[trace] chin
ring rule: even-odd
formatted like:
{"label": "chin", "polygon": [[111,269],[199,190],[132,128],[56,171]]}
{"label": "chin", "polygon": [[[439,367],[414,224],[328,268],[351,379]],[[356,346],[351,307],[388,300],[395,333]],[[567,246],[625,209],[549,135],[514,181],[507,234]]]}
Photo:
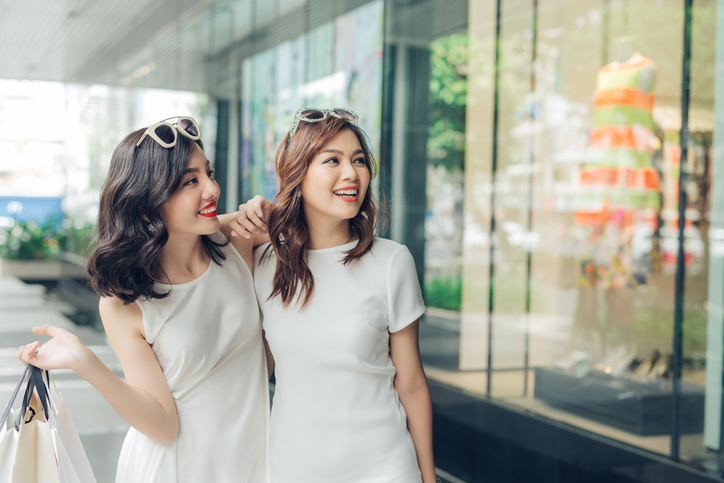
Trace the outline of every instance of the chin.
{"label": "chin", "polygon": [[204,230],[204,235],[210,235],[214,233],[219,230],[220,226],[220,222],[217,217],[209,223],[210,227]]}
{"label": "chin", "polygon": [[351,213],[345,216],[344,219],[347,220],[351,220],[355,218],[359,213],[359,210],[358,210],[353,213]]}

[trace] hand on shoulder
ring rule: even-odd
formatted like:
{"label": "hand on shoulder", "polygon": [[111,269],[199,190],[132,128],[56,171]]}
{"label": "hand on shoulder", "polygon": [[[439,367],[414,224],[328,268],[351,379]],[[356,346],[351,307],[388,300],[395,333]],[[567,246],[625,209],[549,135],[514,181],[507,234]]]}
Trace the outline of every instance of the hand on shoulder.
{"label": "hand on shoulder", "polygon": [[241,205],[236,213],[224,215],[220,217],[222,233],[227,237],[237,250],[247,261],[251,268],[252,250],[256,247],[269,241],[267,223],[273,204],[261,196],[257,195],[246,203]]}
{"label": "hand on shoulder", "polygon": [[[241,237],[247,239],[253,239],[255,236],[266,237],[268,242],[268,229],[267,225],[270,213],[273,207],[273,203],[261,196],[257,195],[246,203],[239,206],[239,209],[234,218],[230,223],[230,237]],[[264,242],[264,241],[254,242],[254,247]]]}

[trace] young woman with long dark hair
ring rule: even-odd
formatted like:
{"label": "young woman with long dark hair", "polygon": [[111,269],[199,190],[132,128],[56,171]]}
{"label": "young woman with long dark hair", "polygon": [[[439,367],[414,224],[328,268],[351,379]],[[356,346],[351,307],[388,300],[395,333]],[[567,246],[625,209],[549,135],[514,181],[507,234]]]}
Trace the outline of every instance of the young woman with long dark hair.
{"label": "young woman with long dark hair", "polygon": [[276,391],[272,410],[270,462],[273,483],[414,483],[436,481],[432,447],[432,414],[429,390],[419,355],[418,326],[424,307],[413,258],[406,246],[374,236],[377,211],[370,185],[375,169],[374,160],[355,114],[345,109],[308,109],[297,111],[293,125],[274,156],[279,185],[275,206],[259,197],[241,207],[237,218],[231,225],[242,238],[268,230],[271,242],[255,250],[255,285],[267,338],[276,366]]}
{"label": "young woman with long dark hair", "polygon": [[39,348],[38,342],[19,348],[18,359],[44,369],[70,368],[96,388],[131,426],[120,455],[116,479],[118,483],[230,482],[268,483],[267,438],[269,404],[266,362],[260,318],[252,281],[252,241],[235,237],[231,244],[221,232],[216,210],[220,190],[203,150],[198,124],[189,117],[171,118],[130,134],[115,149],[100,199],[96,245],[87,265],[92,287],[101,295],[100,312],[108,338],[122,366],[126,381],[115,376],[77,337],[52,325],[35,328],[34,333],[53,337]]}

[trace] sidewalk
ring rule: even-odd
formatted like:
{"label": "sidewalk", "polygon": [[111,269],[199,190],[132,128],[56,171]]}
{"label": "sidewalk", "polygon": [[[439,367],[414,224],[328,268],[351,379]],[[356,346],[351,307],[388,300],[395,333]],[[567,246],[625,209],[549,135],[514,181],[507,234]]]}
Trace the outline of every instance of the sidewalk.
{"label": "sidewalk", "polygon": [[[23,372],[23,365],[15,359],[19,346],[38,340],[42,343],[50,338],[46,336],[37,336],[32,333],[32,327],[45,324],[49,324],[66,329],[78,336],[84,344],[91,348],[102,361],[122,378],[122,370],[118,361],[103,335],[90,328],[77,326],[65,317],[60,310],[45,301],[45,288],[40,285],[28,285],[15,278],[0,278],[0,404],[3,410]],[[55,381],[67,404],[97,479],[98,483],[114,483],[118,456],[128,425],[94,388],[70,371],[52,371]],[[19,407],[20,401],[19,397],[14,407]]]}

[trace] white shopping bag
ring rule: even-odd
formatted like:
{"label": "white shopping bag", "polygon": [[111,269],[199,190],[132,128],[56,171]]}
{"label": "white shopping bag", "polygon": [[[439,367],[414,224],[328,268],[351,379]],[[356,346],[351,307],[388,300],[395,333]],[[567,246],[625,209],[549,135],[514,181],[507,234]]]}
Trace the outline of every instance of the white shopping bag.
{"label": "white shopping bag", "polygon": [[29,368],[26,368],[12,395],[10,400],[0,420],[0,482],[11,482],[19,438],[19,432],[18,430],[21,419],[20,410],[14,411],[12,409],[13,404],[17,397],[28,373]]}
{"label": "white shopping bag", "polygon": [[[97,483],[68,409],[49,372],[28,365],[0,421],[0,482],[67,483]],[[13,411],[12,406],[28,372],[30,374],[22,407],[28,407],[28,413],[22,417],[22,410]]]}
{"label": "white shopping bag", "polygon": [[49,417],[57,461],[60,473],[61,483],[97,483],[69,411],[52,377],[48,389],[51,402],[51,409]]}
{"label": "white shopping bag", "polygon": [[0,482],[8,482],[12,480],[12,476],[19,435],[18,431],[13,426],[9,429],[3,428],[0,431]]}
{"label": "white shopping bag", "polygon": [[52,440],[52,429],[45,417],[45,413],[42,401],[42,396],[38,396],[33,392],[25,413],[24,419],[20,427],[11,483],[60,483],[60,476]]}

